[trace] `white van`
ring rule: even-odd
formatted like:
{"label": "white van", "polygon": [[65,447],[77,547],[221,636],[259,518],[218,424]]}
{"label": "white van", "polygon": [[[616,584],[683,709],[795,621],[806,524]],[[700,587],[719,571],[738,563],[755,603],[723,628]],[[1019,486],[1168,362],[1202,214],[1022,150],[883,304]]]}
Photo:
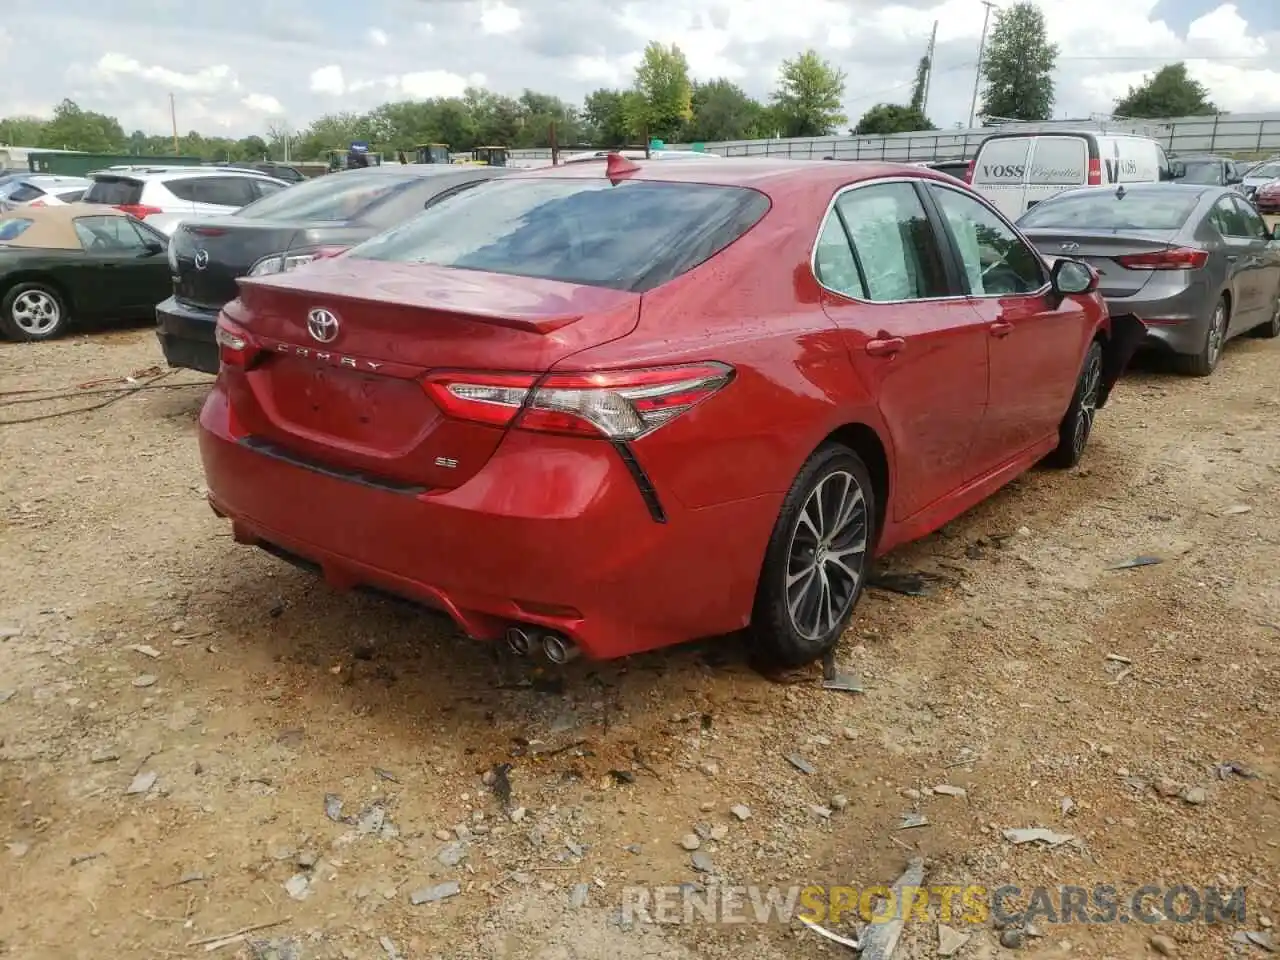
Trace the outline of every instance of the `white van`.
{"label": "white van", "polygon": [[1165,181],[1173,179],[1174,169],[1161,144],[1153,139],[1139,136],[1083,131],[992,134],[981,143],[966,178],[974,190],[985,197],[1008,217],[1015,220],[1037,203],[1065,190],[1082,186]]}

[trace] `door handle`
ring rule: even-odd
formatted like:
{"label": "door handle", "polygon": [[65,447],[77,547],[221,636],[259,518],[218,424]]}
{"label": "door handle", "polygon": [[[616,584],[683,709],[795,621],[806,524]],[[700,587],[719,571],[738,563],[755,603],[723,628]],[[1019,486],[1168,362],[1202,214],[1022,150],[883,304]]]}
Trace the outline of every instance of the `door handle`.
{"label": "door handle", "polygon": [[870,339],[865,346],[866,353],[871,356],[882,357],[895,355],[905,348],[906,342],[904,338],[897,337]]}
{"label": "door handle", "polygon": [[1239,255],[1235,254],[1227,254],[1225,257],[1226,260],[1233,263],[1239,260]]}
{"label": "door handle", "polygon": [[989,329],[991,334],[996,337],[1002,338],[1013,332],[1015,326],[1011,323],[1006,321],[997,321],[990,324]]}

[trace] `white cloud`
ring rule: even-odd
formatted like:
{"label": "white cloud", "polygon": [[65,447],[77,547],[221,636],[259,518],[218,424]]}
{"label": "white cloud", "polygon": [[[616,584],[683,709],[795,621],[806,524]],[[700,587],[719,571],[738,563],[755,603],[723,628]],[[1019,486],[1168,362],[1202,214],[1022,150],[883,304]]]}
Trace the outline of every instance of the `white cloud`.
{"label": "white cloud", "polygon": [[251,93],[240,101],[245,108],[255,113],[271,115],[278,115],[283,113],[284,109],[279,100],[273,96],[259,93]]}
{"label": "white cloud", "polygon": [[415,99],[425,99],[437,97],[460,97],[468,86],[484,87],[485,82],[484,74],[474,74],[467,76],[440,70],[431,70],[405,74],[399,77],[396,85],[400,93]]}
{"label": "white cloud", "polygon": [[324,95],[335,96],[342,96],[347,89],[342,68],[338,65],[334,64],[316,69],[311,72],[309,86],[311,92]]}
{"label": "white cloud", "polygon": [[368,30],[367,37],[371,44],[378,47],[384,47],[388,45],[389,41],[387,33],[381,29],[375,27]]}
{"label": "white cloud", "polygon": [[160,66],[147,66],[135,59],[116,52],[109,52],[102,55],[91,71],[99,79],[107,82],[124,77],[135,77],[172,90],[195,93],[214,93],[225,90],[239,90],[240,84],[232,68],[224,64],[208,67],[193,73],[184,73]]}
{"label": "white cloud", "polygon": [[503,35],[513,33],[521,28],[523,21],[523,16],[520,10],[500,0],[481,0],[480,23],[483,33],[491,35]]}
{"label": "white cloud", "polygon": [[1267,52],[1267,43],[1260,37],[1250,36],[1248,24],[1239,14],[1238,9],[1232,4],[1225,4],[1192,22],[1188,29],[1187,39],[1189,44],[1203,47],[1206,53],[1241,58],[1261,56]]}

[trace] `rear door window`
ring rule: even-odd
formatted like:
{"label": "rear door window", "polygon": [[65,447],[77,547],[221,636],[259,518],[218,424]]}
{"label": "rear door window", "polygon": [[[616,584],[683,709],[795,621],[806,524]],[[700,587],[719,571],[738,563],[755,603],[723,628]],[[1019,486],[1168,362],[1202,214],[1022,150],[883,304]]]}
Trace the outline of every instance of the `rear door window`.
{"label": "rear door window", "polygon": [[1033,185],[1052,185],[1065,186],[1086,184],[1088,177],[1088,152],[1086,142],[1078,137],[1047,136],[1035,139],[1028,177],[1028,182]]}
{"label": "rear door window", "polygon": [[203,177],[191,179],[194,202],[237,208],[245,206],[257,199],[250,177]]}
{"label": "rear door window", "polygon": [[841,194],[835,206],[848,231],[865,283],[868,300],[880,302],[896,302],[947,296],[950,291],[936,234],[918,194],[911,183],[897,182],[855,188]]}
{"label": "rear door window", "polygon": [[96,178],[83,197],[84,202],[123,206],[138,205],[142,199],[143,183],[136,179],[114,176],[102,176]]}
{"label": "rear door window", "polygon": [[1021,185],[1026,174],[1030,157],[1032,142],[1028,137],[991,139],[982,145],[976,159],[973,180],[973,184],[1000,185]]}
{"label": "rear door window", "polygon": [[413,219],[352,249],[347,256],[399,262],[416,262],[634,291],[650,290],[696,267],[747,232],[768,212],[769,200],[757,191],[743,187],[631,180],[616,184],[594,179],[494,180],[479,190],[466,190],[432,206]]}
{"label": "rear door window", "polygon": [[1249,235],[1255,239],[1264,240],[1268,239],[1268,229],[1265,221],[1252,205],[1236,197],[1231,197],[1231,201],[1235,207],[1240,218]]}
{"label": "rear door window", "polygon": [[1212,223],[1224,237],[1241,238],[1251,238],[1251,233],[1248,225],[1242,213],[1230,197],[1222,197],[1213,207],[1210,217]]}

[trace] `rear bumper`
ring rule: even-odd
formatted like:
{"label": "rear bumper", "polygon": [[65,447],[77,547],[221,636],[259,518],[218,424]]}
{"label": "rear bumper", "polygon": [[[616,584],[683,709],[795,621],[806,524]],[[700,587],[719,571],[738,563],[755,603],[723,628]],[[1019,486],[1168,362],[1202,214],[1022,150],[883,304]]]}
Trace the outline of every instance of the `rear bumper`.
{"label": "rear bumper", "polygon": [[172,295],[156,307],[157,336],[167,362],[171,367],[191,369],[215,375],[219,369],[219,353],[215,339],[216,324],[218,312],[190,307],[179,303]]}
{"label": "rear bumper", "polygon": [[603,442],[511,432],[480,473],[458,489],[420,493],[384,488],[340,477],[258,449],[233,436],[225,392],[216,383],[200,415],[199,441],[213,509],[233,522],[234,539],[317,565],[328,583],[339,589],[370,585],[444,611],[472,638],[492,641],[514,622],[557,631],[577,642],[589,658],[606,659],[741,629],[749,623],[760,565],[781,500],[780,494],[689,511],[667,497],[667,522],[655,523],[618,452]]}
{"label": "rear bumper", "polygon": [[1204,285],[1192,285],[1172,296],[1159,298],[1145,297],[1109,297],[1105,300],[1112,316],[1130,315],[1142,320],[1147,329],[1143,347],[1170,351],[1182,354],[1196,354],[1203,348],[1209,320],[1217,300]]}

